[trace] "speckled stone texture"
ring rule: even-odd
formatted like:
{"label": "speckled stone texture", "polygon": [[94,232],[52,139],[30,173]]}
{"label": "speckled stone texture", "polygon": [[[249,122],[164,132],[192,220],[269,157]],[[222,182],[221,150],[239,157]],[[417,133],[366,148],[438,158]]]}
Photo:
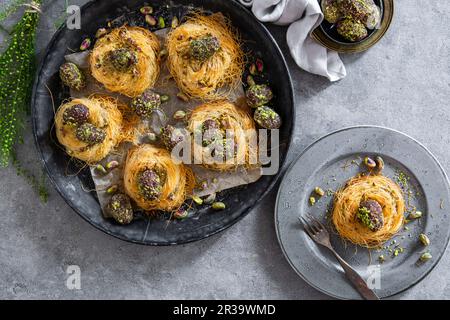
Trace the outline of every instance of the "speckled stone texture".
{"label": "speckled stone texture", "polygon": [[[247,217],[223,233],[200,242],[174,247],[148,247],[130,244],[110,237],[95,229],[76,215],[50,186],[50,198],[48,204],[43,205],[28,184],[10,168],[0,170],[0,299],[58,298],[65,299],[131,299],[135,298],[162,299],[328,299],[298,277],[285,260],[277,242],[274,228],[273,213],[276,191],[271,192]],[[390,29],[380,42],[366,53],[342,56],[349,76],[333,85],[323,78],[308,74],[297,67],[289,56],[285,41],[285,28],[271,26],[270,29],[285,53],[290,66],[297,98],[297,126],[290,159],[294,159],[307,145],[326,133],[347,126],[362,124],[372,124],[386,126],[402,131],[424,143],[436,156],[446,170],[450,173],[450,35],[447,30],[450,20],[450,1],[397,0],[394,19]],[[433,272],[418,285],[395,298],[400,299],[435,299],[450,298],[450,255],[447,253]],[[38,37],[38,58],[43,51],[55,30],[54,22],[63,12],[64,0],[45,1]],[[27,129],[24,144],[19,146],[19,155],[24,165],[39,173],[42,166],[34,146],[31,129]],[[66,285],[66,270],[69,265],[79,265],[81,269],[81,290],[67,290]],[[5,40],[5,32],[0,28],[0,41]],[[86,1],[70,1],[71,4],[81,4]],[[11,21],[2,24],[8,29],[11,25]]]}

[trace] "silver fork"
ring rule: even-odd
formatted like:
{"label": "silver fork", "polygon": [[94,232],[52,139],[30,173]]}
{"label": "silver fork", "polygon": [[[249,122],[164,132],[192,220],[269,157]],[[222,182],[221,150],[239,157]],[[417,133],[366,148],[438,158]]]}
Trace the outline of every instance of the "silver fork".
{"label": "silver fork", "polygon": [[369,288],[365,280],[343,259],[340,256],[332,247],[330,241],[330,237],[328,232],[322,223],[310,215],[306,213],[307,220],[303,216],[298,218],[303,225],[305,231],[313,241],[319,244],[328,248],[332,252],[339,262],[343,268],[347,277],[356,289],[364,299],[371,300],[379,300],[379,298],[374,291]]}

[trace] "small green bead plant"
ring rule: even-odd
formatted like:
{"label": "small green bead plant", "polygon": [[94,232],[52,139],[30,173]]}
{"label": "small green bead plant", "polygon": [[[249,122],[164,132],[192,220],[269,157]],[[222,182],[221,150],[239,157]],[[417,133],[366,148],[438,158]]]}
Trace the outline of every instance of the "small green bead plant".
{"label": "small green bead plant", "polygon": [[16,169],[17,174],[24,177],[25,179],[39,195],[41,201],[45,203],[48,197],[48,192],[46,188],[45,175],[39,179],[27,169],[22,166],[17,158],[14,147],[17,144],[22,142],[22,130],[25,120],[26,115],[29,114],[29,108],[32,86],[35,73],[35,45],[36,31],[39,20],[40,14],[37,9],[43,0],[35,0],[30,3],[30,0],[13,0],[6,4],[0,6],[0,22],[1,22],[20,7],[24,5],[25,9],[22,19],[13,27],[10,39],[5,50],[0,55],[0,167],[7,167],[11,162]]}

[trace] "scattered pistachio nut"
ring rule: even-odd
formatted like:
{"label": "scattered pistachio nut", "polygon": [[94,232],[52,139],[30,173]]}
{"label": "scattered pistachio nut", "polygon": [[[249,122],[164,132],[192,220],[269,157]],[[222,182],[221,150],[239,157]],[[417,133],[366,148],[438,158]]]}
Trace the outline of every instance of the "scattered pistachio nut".
{"label": "scattered pistachio nut", "polygon": [[165,94],[161,95],[160,96],[161,103],[164,103],[169,101],[170,100],[170,96]]}
{"label": "scattered pistachio nut", "polygon": [[153,132],[149,132],[149,134],[148,132],[146,136],[148,140],[148,141],[153,142],[155,142],[157,139],[157,135]]}
{"label": "scattered pistachio nut", "polygon": [[165,28],[166,24],[165,26],[165,21],[163,17],[160,16],[158,19],[158,27],[162,29],[163,28]]}
{"label": "scattered pistachio nut", "polygon": [[113,194],[117,192],[118,190],[118,185],[113,185],[109,187],[108,187],[106,191],[107,194]]}
{"label": "scattered pistachio nut", "polygon": [[309,202],[311,206],[314,206],[316,202],[316,200],[312,195],[309,199]]}
{"label": "scattered pistachio nut", "polygon": [[187,218],[188,214],[188,211],[184,208],[180,208],[174,212],[173,215],[174,218],[179,220],[183,220],[183,219]]}
{"label": "scattered pistachio nut", "polygon": [[376,164],[376,168],[378,172],[381,172],[384,168],[384,159],[383,161],[382,157],[378,156],[375,159]]}
{"label": "scattered pistachio nut", "polygon": [[255,62],[256,68],[258,73],[262,73],[264,70],[264,65],[262,60],[258,58],[258,60],[257,58]]}
{"label": "scattered pistachio nut", "polygon": [[193,197],[192,195],[192,199],[196,204],[201,205],[203,204],[203,200],[199,197],[194,195]]}
{"label": "scattered pistachio nut", "polygon": [[153,26],[155,26],[157,23],[157,19],[152,16],[148,14],[148,15],[145,16],[145,21],[148,25]]}
{"label": "scattered pistachio nut", "polygon": [[200,182],[199,187],[200,185],[200,189],[204,190],[208,188],[208,183],[205,179],[205,181]]}
{"label": "scattered pistachio nut", "polygon": [[247,81],[246,81],[249,86],[257,85],[256,84],[256,83],[252,75],[248,75],[247,77]]}
{"label": "scattered pistachio nut", "polygon": [[102,37],[108,33],[108,30],[105,28],[99,28],[97,31],[95,36],[97,39]]}
{"label": "scattered pistachio nut", "polygon": [[251,75],[256,75],[257,73],[257,68],[255,64],[252,64],[251,66],[250,64],[249,71]]}
{"label": "scattered pistachio nut", "polygon": [[378,259],[379,262],[381,263],[385,262],[386,259],[385,259],[384,255],[380,255]]}
{"label": "scattered pistachio nut", "polygon": [[159,53],[159,55],[160,59],[164,59],[166,58],[168,54],[168,50],[166,49],[162,49]]}
{"label": "scattered pistachio nut", "polygon": [[150,6],[144,6],[140,8],[140,12],[145,15],[152,14],[153,12],[153,8]]}
{"label": "scattered pistachio nut", "polygon": [[316,187],[314,190],[317,195],[321,197],[324,196],[325,193],[323,189],[319,187]]}
{"label": "scattered pistachio nut", "polygon": [[219,182],[218,178],[214,177],[212,180],[213,183],[216,184]]}
{"label": "scattered pistachio nut", "polygon": [[106,169],[108,170],[112,170],[118,167],[119,166],[119,162],[115,160],[111,161],[106,164]]}
{"label": "scattered pistachio nut", "polygon": [[419,240],[424,246],[428,246],[430,244],[430,240],[427,235],[426,235],[422,233],[422,234],[419,235]]}
{"label": "scattered pistachio nut", "polygon": [[82,51],[87,50],[91,45],[91,40],[90,38],[86,38],[81,42],[80,49]]}
{"label": "scattered pistachio nut", "polygon": [[215,210],[223,210],[227,207],[226,206],[223,202],[215,202],[212,204],[212,208]]}
{"label": "scattered pistachio nut", "polygon": [[215,202],[216,198],[216,193],[213,193],[209,195],[203,200],[203,203],[207,204],[211,204]]}
{"label": "scattered pistachio nut", "polygon": [[431,259],[432,259],[432,255],[428,252],[426,252],[422,254],[419,259],[421,262],[425,262]]}
{"label": "scattered pistachio nut", "polygon": [[375,168],[376,166],[376,162],[371,158],[367,156],[364,159],[364,164],[370,169]]}
{"label": "scattered pistachio nut", "polygon": [[409,219],[416,219],[421,218],[423,214],[422,213],[421,211],[414,211],[416,212],[411,212],[408,216]]}
{"label": "scattered pistachio nut", "polygon": [[98,173],[105,174],[107,173],[107,171],[103,165],[99,164],[95,167],[95,169]]}
{"label": "scattered pistachio nut", "polygon": [[186,112],[183,110],[178,110],[173,114],[173,118],[176,120],[182,120],[186,118]]}
{"label": "scattered pistachio nut", "polygon": [[171,27],[172,28],[177,28],[179,24],[179,20],[177,16],[175,16],[172,18]]}
{"label": "scattered pistachio nut", "polygon": [[189,97],[184,93],[182,92],[178,92],[177,95],[177,97],[181,100],[185,102],[189,101]]}

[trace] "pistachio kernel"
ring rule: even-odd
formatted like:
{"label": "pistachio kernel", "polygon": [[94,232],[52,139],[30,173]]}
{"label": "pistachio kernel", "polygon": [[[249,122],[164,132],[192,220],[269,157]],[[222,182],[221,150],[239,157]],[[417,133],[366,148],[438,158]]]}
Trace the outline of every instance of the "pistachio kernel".
{"label": "pistachio kernel", "polygon": [[193,197],[192,195],[192,199],[197,205],[201,205],[203,204],[203,200],[199,197],[194,195]]}
{"label": "pistachio kernel", "polygon": [[208,183],[206,180],[199,183],[201,184],[199,185],[202,190],[204,190],[208,188]]}
{"label": "pistachio kernel", "polygon": [[316,187],[314,190],[317,195],[321,197],[324,196],[325,193],[323,189],[319,187]]}
{"label": "pistachio kernel", "polygon": [[256,83],[252,75],[248,75],[247,78],[247,80],[246,81],[249,86],[257,85],[256,84]]}
{"label": "pistachio kernel", "polygon": [[160,96],[161,103],[164,103],[169,101],[170,100],[170,96],[165,94],[164,94]]}
{"label": "pistachio kernel", "polygon": [[157,137],[155,133],[153,132],[149,132],[146,137],[147,137],[147,139],[151,142],[155,142],[157,139]]}
{"label": "pistachio kernel", "polygon": [[256,59],[255,63],[257,71],[259,72],[257,73],[262,73],[264,70],[264,65],[262,60],[258,58],[259,59]]}
{"label": "pistachio kernel", "polygon": [[140,8],[140,12],[145,15],[152,14],[153,12],[153,8],[150,6],[144,6]]}
{"label": "pistachio kernel", "polygon": [[179,24],[179,20],[177,16],[174,16],[171,23],[171,28],[177,28]]}
{"label": "pistachio kernel", "polygon": [[163,28],[165,28],[166,24],[165,26],[165,21],[163,17],[160,16],[158,19],[158,27],[162,29]]}
{"label": "pistachio kernel", "polygon": [[80,46],[80,50],[83,51],[87,50],[91,45],[91,40],[90,38],[86,38],[81,42]]}
{"label": "pistachio kernel", "polygon": [[209,195],[203,200],[203,203],[207,204],[211,204],[215,202],[216,198],[216,193],[213,193]]}
{"label": "pistachio kernel", "polygon": [[113,194],[117,192],[118,190],[118,185],[113,185],[109,187],[108,187],[106,191],[107,194]]}
{"label": "pistachio kernel", "polygon": [[107,173],[107,170],[105,169],[103,165],[99,164],[95,167],[95,169],[98,173],[105,174]]}
{"label": "pistachio kernel", "polygon": [[372,169],[376,167],[376,162],[371,158],[367,156],[364,159],[364,164],[365,164],[367,168]]}
{"label": "pistachio kernel", "polygon": [[183,208],[180,208],[174,212],[173,215],[173,216],[175,219],[182,220],[188,217],[188,212],[187,210]]}
{"label": "pistachio kernel", "polygon": [[176,120],[181,120],[185,119],[187,114],[186,113],[184,110],[178,110],[173,114],[173,118]]}
{"label": "pistachio kernel", "polygon": [[185,102],[188,102],[189,101],[189,97],[184,93],[182,92],[178,92],[177,95],[177,97],[181,100]]}
{"label": "pistachio kernel", "polygon": [[226,206],[223,202],[215,202],[212,204],[212,208],[215,210],[223,210],[227,207]]}
{"label": "pistachio kernel", "polygon": [[108,170],[112,170],[118,167],[119,166],[119,162],[115,160],[111,161],[107,163],[105,168]]}
{"label": "pistachio kernel", "polygon": [[384,168],[384,159],[383,161],[382,157],[378,156],[375,159],[376,164],[376,168],[378,172],[381,172]]}
{"label": "pistachio kernel", "polygon": [[250,64],[249,71],[251,75],[256,75],[257,73],[257,68],[255,64],[252,64],[251,66]]}
{"label": "pistachio kernel", "polygon": [[108,33],[108,30],[105,28],[99,28],[97,31],[95,36],[97,39],[102,37]]}
{"label": "pistachio kernel", "polygon": [[145,17],[145,21],[148,25],[152,26],[156,26],[157,22],[156,18],[154,18],[154,17],[150,15],[146,15]]}
{"label": "pistachio kernel", "polygon": [[427,235],[426,235],[422,233],[422,234],[419,235],[419,240],[424,246],[428,246],[430,244],[430,240]]}
{"label": "pistachio kernel", "polygon": [[421,262],[425,262],[431,259],[432,259],[432,255],[428,252],[426,252],[422,254],[419,259]]}
{"label": "pistachio kernel", "polygon": [[416,219],[421,218],[423,214],[422,213],[421,211],[414,211],[416,212],[412,212],[408,215],[408,219]]}
{"label": "pistachio kernel", "polygon": [[316,200],[312,195],[309,199],[309,202],[311,206],[314,206],[316,202]]}
{"label": "pistachio kernel", "polygon": [[160,59],[164,59],[166,58],[168,54],[168,50],[166,49],[162,49],[159,53],[159,55],[158,53]]}

